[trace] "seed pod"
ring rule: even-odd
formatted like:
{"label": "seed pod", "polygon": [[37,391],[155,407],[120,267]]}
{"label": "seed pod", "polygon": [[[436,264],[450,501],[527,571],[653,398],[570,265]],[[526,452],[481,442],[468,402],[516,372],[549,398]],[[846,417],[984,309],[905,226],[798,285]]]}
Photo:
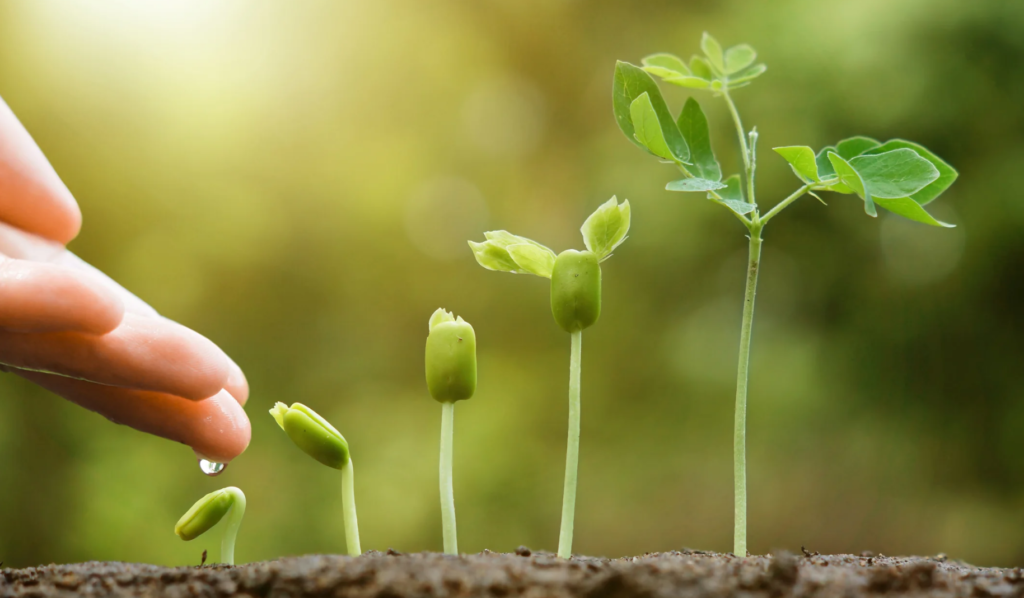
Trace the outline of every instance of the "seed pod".
{"label": "seed pod", "polygon": [[182,540],[189,541],[201,535],[213,527],[224,517],[234,504],[235,500],[228,487],[208,494],[195,503],[178,521],[174,531]]}
{"label": "seed pod", "polygon": [[439,308],[431,317],[425,353],[425,367],[427,384],[431,397],[440,402],[452,402],[468,399],[474,394],[477,381],[476,342],[474,328],[460,317],[455,318],[451,313]]}
{"label": "seed pod", "polygon": [[349,462],[349,450],[346,440],[331,424],[313,410],[300,403],[294,403],[289,407],[279,401],[270,412],[280,426],[297,446],[312,457],[323,464],[341,470]]}
{"label": "seed pod", "polygon": [[551,307],[554,318],[561,328],[570,333],[582,330],[594,324],[600,316],[601,302],[601,272],[598,258],[594,253],[587,251],[566,250],[557,256],[551,276]]}

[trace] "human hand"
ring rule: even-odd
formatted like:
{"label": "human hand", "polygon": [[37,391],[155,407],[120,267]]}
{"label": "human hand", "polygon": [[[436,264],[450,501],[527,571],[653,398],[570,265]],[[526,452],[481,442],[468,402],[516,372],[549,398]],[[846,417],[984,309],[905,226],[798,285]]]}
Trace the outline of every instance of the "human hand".
{"label": "human hand", "polygon": [[82,217],[74,198],[8,106],[0,98],[0,361],[1,367],[117,423],[191,446],[199,457],[226,463],[243,452],[250,441],[250,424],[242,407],[248,399],[248,384],[239,367],[211,341],[189,329],[160,316],[154,309],[63,247],[78,234]]}

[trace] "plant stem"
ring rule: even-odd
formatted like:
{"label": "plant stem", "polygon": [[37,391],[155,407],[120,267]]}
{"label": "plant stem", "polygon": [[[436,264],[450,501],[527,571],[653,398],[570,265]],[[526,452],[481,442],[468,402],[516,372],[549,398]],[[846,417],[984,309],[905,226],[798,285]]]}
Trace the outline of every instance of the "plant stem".
{"label": "plant stem", "polygon": [[752,168],[750,152],[747,143],[746,134],[741,121],[739,113],[732,99],[727,90],[723,90],[722,94],[726,102],[734,122],[737,132],[742,153],[745,173],[747,181],[747,195],[749,203],[756,204],[752,182]]}
{"label": "plant stem", "polygon": [[561,526],[558,549],[558,556],[567,559],[571,557],[574,522],[574,512],[576,495],[580,430],[580,387],[582,331],[571,332],[570,380],[569,389],[569,417],[566,462]]}
{"label": "plant stem", "polygon": [[234,565],[234,549],[237,536],[244,514],[246,506],[246,499],[244,493],[234,488],[228,489],[233,498],[233,503],[228,514],[228,517],[221,546],[221,562],[230,565]]}
{"label": "plant stem", "polygon": [[440,476],[440,489],[444,553],[458,556],[456,522],[452,470],[453,448],[454,402],[443,402],[442,407],[442,417],[439,472]]}
{"label": "plant stem", "polygon": [[773,217],[780,212],[797,199],[799,198],[809,191],[815,185],[811,184],[807,184],[797,190],[785,199],[777,204],[767,213],[760,220],[762,226],[768,222]]}
{"label": "plant stem", "polygon": [[734,481],[735,485],[734,538],[734,554],[741,558],[747,556],[747,531],[746,527],[747,507],[746,462],[746,418],[751,336],[762,241],[760,237],[761,228],[759,224],[751,228],[749,246],[748,267],[742,321],[737,372],[734,432]]}
{"label": "plant stem", "polygon": [[350,556],[359,556],[361,552],[354,489],[354,467],[351,458],[341,470],[342,478],[342,493],[344,522],[347,548]]}

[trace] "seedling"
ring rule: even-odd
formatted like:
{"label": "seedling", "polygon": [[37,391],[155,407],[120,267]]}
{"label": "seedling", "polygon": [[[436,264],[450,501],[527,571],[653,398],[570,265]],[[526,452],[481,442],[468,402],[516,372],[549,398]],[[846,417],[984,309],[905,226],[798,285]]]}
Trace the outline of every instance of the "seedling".
{"label": "seedling", "polygon": [[270,412],[279,425],[299,448],[324,465],[341,471],[343,512],[347,549],[350,556],[359,556],[361,552],[354,492],[354,470],[347,442],[338,430],[313,410],[300,403],[294,403],[290,407],[278,401]]}
{"label": "seedling", "polygon": [[440,307],[432,315],[429,321],[425,355],[425,367],[427,384],[431,396],[442,404],[442,416],[439,472],[444,552],[456,556],[458,551],[452,472],[454,412],[455,401],[471,399],[475,391],[477,379],[475,331],[471,325],[460,317],[455,317]]}
{"label": "seedling", "polygon": [[571,556],[577,476],[580,429],[580,384],[582,331],[595,323],[599,317],[601,306],[601,274],[600,263],[609,258],[613,250],[625,240],[630,226],[630,208],[628,200],[621,204],[613,197],[587,218],[581,229],[586,251],[567,250],[557,255],[550,249],[532,240],[502,231],[487,232],[483,243],[469,242],[478,263],[488,270],[517,273],[527,273],[550,279],[551,310],[557,324],[571,335],[568,436],[561,526],[557,554],[564,559]]}
{"label": "seedling", "polygon": [[[705,33],[701,42],[702,56],[693,56],[688,63],[671,54],[655,54],[642,59],[642,67],[619,61],[614,72],[613,107],[617,123],[630,141],[682,172],[684,178],[667,183],[666,190],[706,194],[707,199],[728,209],[749,230],[749,251],[737,370],[734,439],[735,512],[734,517],[734,555],[747,556],[746,512],[747,508],[745,438],[750,343],[763,228],[773,218],[806,193],[817,198],[816,190],[858,195],[868,216],[877,216],[877,206],[905,218],[936,227],[954,226],[935,219],[924,208],[955,181],[958,172],[920,144],[897,139],[883,143],[867,137],[851,137],[815,152],[809,146],[790,146],[774,148],[789,164],[802,186],[762,215],[755,196],[756,147],[757,131],[745,131],[730,92],[748,85],[767,70],[765,64],[755,64],[756,50],[744,43],[724,50],[713,37]],[[707,120],[697,100],[688,98],[677,120],[673,118],[652,74],[669,84],[708,91],[725,101],[736,129],[743,162],[743,178],[738,173],[723,179],[721,167],[712,150]]]}
{"label": "seedling", "polygon": [[[178,521],[174,531],[182,540],[189,541],[198,537],[213,527],[226,515],[228,519],[221,546],[221,562],[234,566],[234,550],[237,534],[245,512],[246,500],[244,493],[238,487],[228,487],[208,494],[195,503]],[[205,564],[206,552],[204,549],[203,558]]]}

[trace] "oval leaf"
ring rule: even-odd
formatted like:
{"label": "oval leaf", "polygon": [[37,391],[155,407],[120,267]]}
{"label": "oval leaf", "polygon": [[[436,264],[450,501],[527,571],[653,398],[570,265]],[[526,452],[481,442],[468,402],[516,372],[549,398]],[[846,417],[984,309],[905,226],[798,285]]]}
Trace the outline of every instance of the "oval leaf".
{"label": "oval leaf", "polygon": [[534,244],[521,243],[509,245],[506,249],[513,261],[520,267],[523,272],[550,279],[556,256],[550,249],[541,248]]}
{"label": "oval leaf", "polygon": [[657,115],[650,100],[649,95],[645,92],[636,98],[630,105],[630,112],[636,140],[651,153],[666,160],[675,160],[667,144]]}
{"label": "oval leaf", "polygon": [[699,178],[690,178],[669,182],[665,188],[670,191],[691,192],[704,192],[726,188],[727,185],[720,182]]}
{"label": "oval leaf", "polygon": [[644,147],[636,138],[630,108],[634,100],[642,94],[647,93],[661,127],[663,136],[674,158],[680,162],[689,163],[689,151],[683,138],[677,127],[657,85],[648,73],[634,65],[619,61],[616,66],[613,84],[613,109],[618,125],[628,139],[639,146]]}
{"label": "oval leaf", "polygon": [[913,149],[901,148],[878,154],[857,156],[848,162],[857,171],[873,197],[888,198],[900,198],[909,196],[921,190],[939,177],[939,172],[931,162],[918,155]]}
{"label": "oval leaf", "polygon": [[730,86],[739,84],[750,81],[758,77],[766,71],[767,67],[765,64],[761,63],[748,68],[733,76],[729,77]]}
{"label": "oval leaf", "polygon": [[596,211],[589,216],[582,226],[581,230],[586,248],[601,259],[606,257],[625,240],[630,226],[630,206],[627,199],[618,205],[617,199],[614,195],[610,200],[601,205]]}
{"label": "oval leaf", "polygon": [[707,120],[699,104],[694,98],[690,97],[686,102],[679,118],[678,126],[690,150],[694,174],[701,178],[714,181],[720,181],[722,177],[721,168],[714,155],[710,141],[710,134]]}
{"label": "oval leaf", "polygon": [[871,138],[862,136],[857,136],[840,141],[836,147],[836,152],[844,159],[848,161],[855,157],[860,155],[867,151],[879,146],[880,142]]}
{"label": "oval leaf", "polygon": [[744,69],[752,64],[757,56],[756,51],[749,45],[745,44],[741,44],[728,49],[725,54],[725,74],[731,74],[736,73]]}
{"label": "oval leaf", "polygon": [[837,154],[833,152],[829,152],[828,157],[832,164],[835,171],[841,182],[862,198],[865,202],[865,212],[872,217],[876,217],[877,213],[872,198],[859,173],[847,161]]}
{"label": "oval leaf", "polygon": [[923,158],[931,162],[939,173],[939,177],[934,181],[919,191],[909,196],[920,205],[926,205],[951,186],[958,176],[958,172],[950,165],[926,148],[916,143],[899,139],[889,141],[882,145],[867,152],[867,154],[883,153],[895,149],[907,148],[915,151]]}
{"label": "oval leaf", "polygon": [[[661,77],[671,76],[690,75],[691,71],[685,62],[680,58],[674,55],[666,53],[659,53],[643,58],[641,62],[646,71]],[[661,74],[665,72],[672,74]]]}
{"label": "oval leaf", "polygon": [[701,48],[710,63],[714,69],[721,73],[725,73],[725,67],[723,53],[721,46],[717,40],[708,33],[704,32],[702,37]]}
{"label": "oval leaf", "polygon": [[881,198],[876,199],[877,204],[891,212],[912,220],[933,226],[950,228],[956,225],[943,222],[936,219],[930,214],[918,203],[909,197],[895,199]]}
{"label": "oval leaf", "polygon": [[794,171],[800,178],[806,182],[810,181],[815,182],[819,181],[818,170],[815,154],[811,148],[807,146],[786,146],[772,149],[789,162]]}

